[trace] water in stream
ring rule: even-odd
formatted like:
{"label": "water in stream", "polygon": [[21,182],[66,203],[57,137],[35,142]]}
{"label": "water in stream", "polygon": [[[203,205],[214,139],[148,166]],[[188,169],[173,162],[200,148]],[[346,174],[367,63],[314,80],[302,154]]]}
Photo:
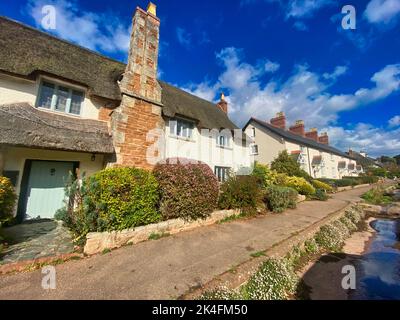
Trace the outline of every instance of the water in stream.
{"label": "water in stream", "polygon": [[378,219],[373,221],[371,225],[377,232],[376,236],[372,240],[368,247],[367,252],[363,255],[359,261],[359,274],[357,284],[357,289],[348,295],[350,299],[365,300],[400,300],[400,220]]}

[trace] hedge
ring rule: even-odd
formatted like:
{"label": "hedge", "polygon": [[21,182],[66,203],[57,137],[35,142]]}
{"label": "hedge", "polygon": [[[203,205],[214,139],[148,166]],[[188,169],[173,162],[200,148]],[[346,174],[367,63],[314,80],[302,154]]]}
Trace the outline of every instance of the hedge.
{"label": "hedge", "polygon": [[298,177],[287,177],[286,181],[285,182],[285,186],[290,187],[294,189],[299,193],[308,196],[314,194],[316,191],[314,187],[306,180],[304,178]]}
{"label": "hedge", "polygon": [[267,205],[270,210],[276,213],[280,213],[284,211],[288,208],[296,208],[298,195],[297,191],[291,188],[275,186],[271,186],[267,188],[265,195],[265,201]]}
{"label": "hedge", "polygon": [[12,218],[15,205],[17,197],[13,186],[11,182],[8,178],[0,176],[0,227],[2,223],[7,221]]}
{"label": "hedge", "polygon": [[79,237],[83,237],[89,232],[100,232],[122,230],[158,222],[162,219],[158,211],[159,198],[158,185],[156,180],[152,173],[145,170],[133,168],[111,168],[99,172],[88,178],[83,178],[82,184],[77,180],[70,182],[66,188],[66,194],[68,199],[74,199],[74,206],[72,209],[70,203],[67,203],[65,208],[59,211],[55,217],[59,220],[63,220]]}
{"label": "hedge", "polygon": [[221,193],[219,201],[219,205],[220,209],[241,209],[243,214],[255,214],[260,203],[262,203],[262,197],[263,197],[261,189],[258,183],[258,178],[253,176],[231,176],[221,187]]}
{"label": "hedge", "polygon": [[188,221],[208,218],[217,207],[219,192],[219,184],[217,179],[210,167],[206,164],[200,162],[192,163],[188,160],[184,159],[168,159],[163,163],[157,164],[153,171],[159,185],[161,198],[160,209],[163,220],[181,218]]}

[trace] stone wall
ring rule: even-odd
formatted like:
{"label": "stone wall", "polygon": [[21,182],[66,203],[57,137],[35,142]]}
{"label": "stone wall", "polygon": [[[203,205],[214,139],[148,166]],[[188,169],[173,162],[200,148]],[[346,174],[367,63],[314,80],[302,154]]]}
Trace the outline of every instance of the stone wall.
{"label": "stone wall", "polygon": [[159,223],[127,230],[121,231],[98,233],[89,233],[87,236],[87,241],[83,252],[88,255],[93,255],[105,251],[103,250],[120,248],[125,245],[134,244],[149,240],[150,235],[157,234],[161,235],[166,234],[171,235],[186,231],[192,230],[197,228],[214,224],[222,220],[241,213],[237,210],[225,210],[223,211],[215,211],[210,217],[205,220],[200,220],[193,222],[185,222],[184,220],[180,219],[171,220]]}

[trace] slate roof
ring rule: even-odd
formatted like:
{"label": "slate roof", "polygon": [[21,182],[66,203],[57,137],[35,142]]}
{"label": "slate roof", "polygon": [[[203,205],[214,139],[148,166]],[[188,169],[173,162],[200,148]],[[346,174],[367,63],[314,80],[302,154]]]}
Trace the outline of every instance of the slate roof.
{"label": "slate roof", "polygon": [[16,103],[18,104],[0,105],[0,144],[16,146],[67,151],[72,151],[105,154],[114,154],[114,149],[112,139],[108,131],[107,123],[101,121],[84,119],[43,111],[33,107],[27,103]]}
{"label": "slate roof", "polygon": [[325,151],[325,152],[334,154],[346,158],[352,159],[354,158],[345,153],[331,146],[319,143],[311,139],[306,138],[295,134],[287,130],[282,129],[271,125],[271,124],[261,120],[255,118],[251,118],[244,128],[245,128],[252,122],[256,123],[265,129],[283,138],[288,141],[313,148],[319,150]]}
{"label": "slate roof", "polygon": [[351,150],[351,151],[347,153],[352,156],[352,157],[356,159],[357,163],[358,164],[365,168],[370,167],[377,166],[381,166],[376,160],[370,157],[365,157],[359,153],[355,151]]}
{"label": "slate roof", "polygon": [[[103,98],[120,101],[121,97],[118,81],[125,71],[126,64],[109,58],[84,48],[60,39],[41,31],[4,17],[0,17],[0,71],[35,79],[38,72],[51,75],[80,84],[89,88],[89,93]],[[217,129],[239,129],[234,123],[229,120],[228,116],[213,103],[202,99],[159,80],[162,90],[163,115],[170,117],[178,115],[195,120],[200,128]]]}

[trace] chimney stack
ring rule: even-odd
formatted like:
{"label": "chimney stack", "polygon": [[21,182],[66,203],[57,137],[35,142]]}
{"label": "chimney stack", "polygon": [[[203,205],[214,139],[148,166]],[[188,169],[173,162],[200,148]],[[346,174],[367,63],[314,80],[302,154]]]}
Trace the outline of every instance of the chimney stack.
{"label": "chimney stack", "polygon": [[225,99],[225,96],[223,92],[221,95],[220,101],[217,103],[217,107],[221,109],[223,112],[227,114],[228,112],[228,103]]}
{"label": "chimney stack", "polygon": [[300,120],[296,121],[295,125],[294,125],[289,128],[290,132],[294,133],[295,134],[300,136],[305,137],[305,125],[303,120]]}
{"label": "chimney stack", "polygon": [[160,21],[156,14],[156,5],[150,2],[146,11],[137,6],[132,22],[132,30],[128,60],[126,70],[120,85],[122,93],[148,99],[155,102],[161,103],[161,88],[157,81],[158,60],[159,46],[159,35]]}
{"label": "chimney stack", "polygon": [[328,133],[325,133],[321,134],[321,135],[318,140],[319,140],[319,143],[327,145],[329,145],[329,138]]}
{"label": "chimney stack", "polygon": [[276,114],[276,117],[271,119],[270,121],[271,125],[272,125],[278,128],[285,130],[286,128],[286,117],[284,112],[280,112]]}
{"label": "chimney stack", "polygon": [[312,128],[310,131],[305,133],[305,136],[309,139],[313,140],[317,142],[319,141],[318,132],[317,128]]}

